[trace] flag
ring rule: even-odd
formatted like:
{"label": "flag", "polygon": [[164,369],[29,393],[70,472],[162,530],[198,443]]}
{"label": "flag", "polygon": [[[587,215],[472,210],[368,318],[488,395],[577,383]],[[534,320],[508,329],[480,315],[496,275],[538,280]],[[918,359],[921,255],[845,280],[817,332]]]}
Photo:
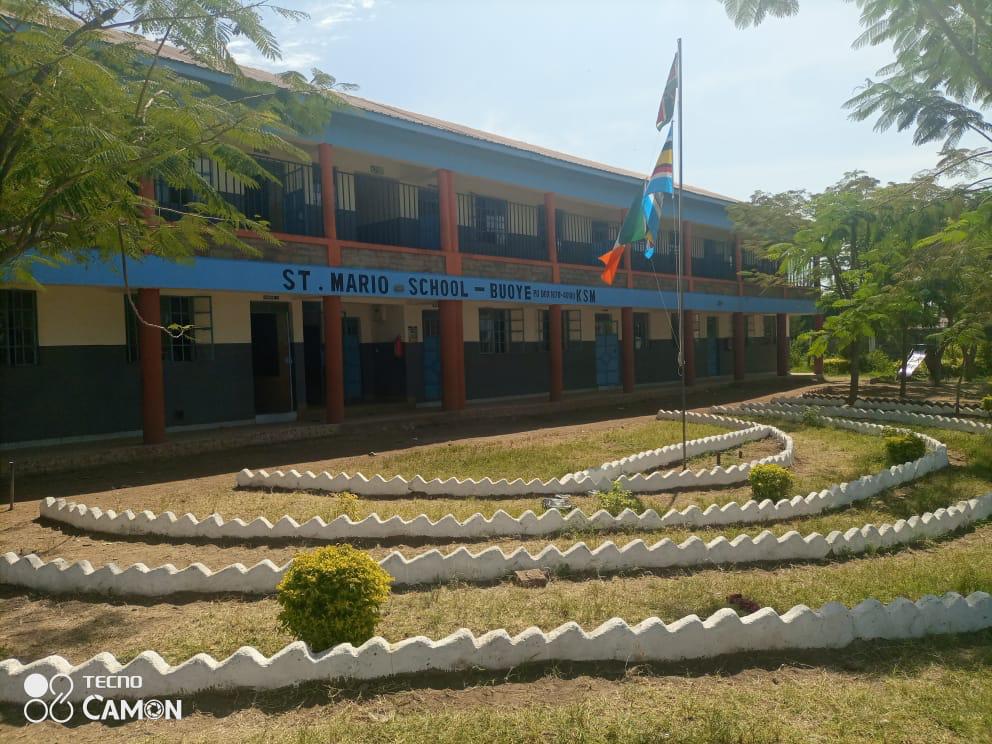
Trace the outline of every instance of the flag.
{"label": "flag", "polygon": [[657,130],[660,131],[666,125],[671,122],[674,116],[677,92],[678,87],[680,83],[679,78],[679,60],[678,53],[675,54],[664,92],[659,107],[656,123]]}
{"label": "flag", "polygon": [[644,194],[664,193],[673,194],[673,127],[670,127],[665,143],[644,189]]}
{"label": "flag", "polygon": [[657,200],[652,196],[646,194],[643,199],[642,203],[642,207],[645,218],[645,237],[648,243],[645,253],[645,259],[651,259],[660,240],[661,210],[664,196],[659,196]]}
{"label": "flag", "polygon": [[609,252],[599,256],[599,260],[604,264],[605,268],[601,275],[603,282],[609,285],[612,285],[624,252],[625,245],[617,243]]}

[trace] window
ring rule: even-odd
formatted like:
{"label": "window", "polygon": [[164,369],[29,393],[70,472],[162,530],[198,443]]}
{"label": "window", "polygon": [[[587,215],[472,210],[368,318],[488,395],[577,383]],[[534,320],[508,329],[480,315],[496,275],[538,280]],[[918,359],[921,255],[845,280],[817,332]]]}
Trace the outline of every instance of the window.
{"label": "window", "polygon": [[24,366],[38,364],[37,308],[35,292],[27,290],[0,290],[0,366]]}
{"label": "window", "polygon": [[550,351],[550,310],[538,310],[537,319],[537,330],[538,340],[540,347],[543,351]]}
{"label": "window", "polygon": [[581,310],[568,310],[562,311],[564,331],[563,336],[563,342],[566,348],[574,344],[576,345],[581,342],[582,338],[581,323]]}
{"label": "window", "polygon": [[499,354],[511,351],[523,351],[523,309],[517,309],[509,310],[479,309],[479,326],[480,352],[486,354]]}
{"label": "window", "polygon": [[636,351],[647,347],[649,323],[649,317],[647,313],[633,313],[633,329],[634,347]]}
{"label": "window", "polygon": [[777,322],[776,315],[764,316],[764,335],[766,340],[771,341],[776,338]]}
{"label": "window", "polygon": [[752,315],[748,315],[746,325],[746,339],[749,340],[756,337],[756,316]]}
{"label": "window", "polygon": [[695,339],[701,339],[701,317],[699,313],[694,313],[693,316],[694,322],[694,326],[693,331]]}
{"label": "window", "polygon": [[[161,306],[161,324],[167,328],[173,325],[188,327],[181,335],[175,337],[161,331],[163,359],[176,362],[213,359],[212,304],[210,296],[162,296],[160,300]],[[139,359],[138,322],[130,303],[125,296],[126,337],[128,362],[134,362]]]}

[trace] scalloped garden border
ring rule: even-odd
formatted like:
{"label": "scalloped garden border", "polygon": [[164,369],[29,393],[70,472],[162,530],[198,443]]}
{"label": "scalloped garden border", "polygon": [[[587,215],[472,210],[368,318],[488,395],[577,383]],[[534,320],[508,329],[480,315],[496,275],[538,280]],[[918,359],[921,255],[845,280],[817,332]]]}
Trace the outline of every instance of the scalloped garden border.
{"label": "scalloped garden border", "polygon": [[[62,499],[47,498],[40,504],[40,516],[84,531],[120,535],[152,535],[170,538],[255,539],[369,540],[412,537],[428,539],[464,539],[506,536],[542,536],[568,531],[653,530],[677,526],[719,526],[777,521],[812,515],[874,496],[887,488],[922,477],[949,464],[944,443],[923,435],[929,453],[904,466],[897,477],[892,468],[810,494],[782,500],[711,505],[704,509],[694,505],[680,511],[670,510],[662,516],[652,508],[639,515],[629,509],[614,517],[602,509],[588,516],[578,508],[564,515],[554,508],[539,515],[530,510],[515,518],[501,509],[488,519],[478,512],[461,522],[449,514],[434,522],[424,514],[408,520],[395,515],[384,520],[375,513],[356,522],[344,515],[327,522],[318,516],[301,523],[286,515],[274,523],[260,516],[250,521],[237,518],[226,520],[216,513],[201,520],[189,513],[177,517],[171,510],[161,513],[105,510]],[[825,418],[827,424],[864,433],[879,434],[887,426]],[[801,414],[789,413],[786,418],[801,418]]]}
{"label": "scalloped garden border", "polygon": [[[940,415],[950,414],[952,416],[971,416],[988,419],[991,415],[979,406],[961,405],[958,412],[954,412],[954,403],[934,401],[917,402],[888,397],[875,396],[857,397],[852,407]],[[846,398],[841,395],[835,395],[815,390],[802,393],[799,398],[814,405],[846,406]]]}
{"label": "scalloped garden border", "polygon": [[[362,474],[300,472],[294,469],[287,472],[243,469],[236,477],[236,487],[341,492],[345,491],[365,496],[398,497],[415,495],[482,498],[537,495],[580,494],[609,488],[618,479],[624,487],[639,493],[656,492],[716,485],[727,485],[744,481],[754,465],[768,463],[791,466],[794,452],[792,439],[784,432],[766,424],[757,424],[725,416],[688,412],[687,419],[692,422],[723,426],[737,431],[687,441],[686,452],[689,457],[711,452],[722,451],[771,436],[779,440],[785,446],[781,452],[743,464],[692,471],[654,472],[647,476],[642,473],[669,465],[681,459],[681,444],[668,445],[546,481],[538,479],[481,479],[437,478],[426,480],[419,474],[408,480],[402,476],[387,478],[377,474],[370,478]],[[656,420],[674,420],[681,418],[681,412],[659,410]]]}
{"label": "scalloped garden border", "polygon": [[711,410],[732,413],[748,413],[754,415],[767,415],[776,416],[794,414],[802,415],[807,409],[817,410],[824,415],[874,421],[884,421],[972,433],[992,432],[992,424],[988,424],[972,419],[900,411],[842,406],[823,405],[804,399],[804,404],[794,403],[795,398],[777,398],[767,403],[740,403],[729,406],[713,406]]}
{"label": "scalloped garden border", "polygon": [[852,608],[833,601],[816,610],[800,604],[780,615],[771,607],[743,616],[726,607],[703,620],[693,614],[667,624],[655,616],[632,626],[616,617],[587,632],[575,622],[568,622],[546,633],[533,626],[513,636],[503,629],[476,636],[465,628],[437,641],[419,635],[393,644],[377,636],[357,647],[344,643],[316,655],[302,642],[293,642],[268,658],[252,647],[242,647],[221,662],[206,654],[198,654],[174,667],[153,651],[144,651],[125,665],[105,651],[76,666],[60,656],[50,656],[25,664],[13,658],[0,662],[0,702],[24,704],[28,699],[23,686],[28,674],[69,675],[75,684],[69,699],[78,702],[87,692],[82,679],[88,675],[135,675],[143,679],[140,690],[123,689],[114,692],[122,697],[164,697],[235,688],[278,689],[313,681],[378,679],[402,675],[482,669],[499,670],[550,662],[672,662],[715,657],[732,653],[798,649],[839,649],[858,641],[909,639],[932,635],[975,632],[992,626],[992,596],[981,591],[965,597],[953,592],[939,597],[927,595],[914,602],[900,597],[887,604],[869,598]]}
{"label": "scalloped garden border", "polygon": [[[454,580],[491,583],[519,570],[538,569],[580,574],[778,561],[809,561],[890,548],[946,535],[992,516],[992,492],[974,499],[878,527],[872,524],[842,532],[802,535],[793,529],[779,538],[766,530],[754,538],[742,534],[730,540],[721,535],[707,543],[695,535],[678,544],[667,538],[649,546],[640,538],[620,547],[609,540],[592,550],[582,541],[563,551],[552,544],[533,554],[521,547],[508,553],[496,546],[473,553],[463,546],[445,554],[435,548],[407,558],[399,551],[390,552],[378,564],[393,577],[394,586],[409,586],[444,583]],[[0,582],[52,593],[80,592],[119,595],[160,596],[186,592],[272,594],[291,562],[279,567],[267,559],[249,568],[238,562],[214,572],[199,562],[180,570],[169,564],[150,569],[138,562],[122,570],[112,563],[95,570],[88,561],[70,562],[57,558],[47,563],[32,553],[22,557],[10,552],[0,557]],[[896,466],[898,476],[912,467]]]}

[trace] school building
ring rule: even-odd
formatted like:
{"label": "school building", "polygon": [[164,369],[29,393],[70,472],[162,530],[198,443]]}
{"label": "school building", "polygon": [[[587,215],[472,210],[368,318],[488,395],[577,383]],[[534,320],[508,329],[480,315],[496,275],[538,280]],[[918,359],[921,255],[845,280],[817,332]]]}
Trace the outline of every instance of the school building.
{"label": "school building", "polygon": [[[149,444],[165,440],[168,430],[311,417],[336,423],[377,403],[436,405],[455,411],[474,401],[529,395],[559,400],[569,391],[633,389],[676,381],[676,226],[666,200],[668,235],[649,261],[641,244],[629,251],[611,287],[601,282],[598,257],[611,248],[624,212],[642,186],[642,175],[350,96],[350,107],[339,112],[319,139],[303,143],[311,162],[291,162],[269,152],[258,158],[279,180],[251,190],[209,160],[199,163],[200,173],[244,213],[267,219],[281,244],[256,243],[257,255],[215,251],[180,264],[153,258],[130,262],[129,280],[140,314],[151,322],[194,326],[186,336],[174,339],[136,323],[126,299],[118,264],[98,262],[37,269],[42,289],[8,286],[0,290],[0,447],[140,433]],[[686,380],[691,386],[701,379],[788,373],[790,321],[816,313],[811,289],[797,276],[794,286],[767,288],[742,278],[739,271],[775,269],[742,250],[725,210],[732,199],[687,186],[682,210],[685,265]],[[151,181],[146,187],[164,207],[178,207],[192,197]],[[183,73],[221,86],[219,74],[176,59],[168,61]]]}

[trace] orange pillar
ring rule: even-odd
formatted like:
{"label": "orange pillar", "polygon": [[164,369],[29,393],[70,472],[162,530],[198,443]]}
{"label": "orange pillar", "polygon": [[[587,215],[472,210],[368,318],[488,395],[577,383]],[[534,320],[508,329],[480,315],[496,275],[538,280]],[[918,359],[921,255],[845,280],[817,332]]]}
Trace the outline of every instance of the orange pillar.
{"label": "orange pillar", "polygon": [[552,282],[556,283],[560,282],[560,271],[558,261],[557,236],[556,203],[556,197],[554,193],[548,192],[544,194],[545,224],[545,230],[548,259],[551,265]]}
{"label": "orange pillar", "polygon": [[[824,362],[822,354],[821,356],[814,357],[813,371],[816,378],[822,380],[824,373]],[[824,321],[823,315],[819,315],[814,316],[814,330],[822,330]]]}
{"label": "orange pillar", "polygon": [[735,268],[737,280],[737,291],[738,295],[743,295],[743,278],[741,274],[743,269],[742,258],[742,240],[740,235],[735,235]]}
{"label": "orange pillar", "polygon": [[323,296],[324,347],[325,353],[325,398],[327,423],[339,423],[344,420],[344,386],[342,322],[342,301],[340,296]]}
{"label": "orange pillar", "polygon": [[684,372],[686,385],[690,386],[695,384],[696,375],[695,362],[695,338],[694,325],[695,315],[693,310],[687,309],[683,311],[683,319],[684,337],[682,340],[684,359]]}
{"label": "orange pillar", "polygon": [[322,219],[324,235],[327,241],[327,249],[328,265],[334,266],[341,265],[341,253],[340,246],[337,241],[336,226],[336,204],[332,146],[327,143],[319,143],[318,148],[318,154],[321,183],[321,197]]}
{"label": "orange pillar", "polygon": [[[442,405],[445,410],[460,410],[465,406],[466,396],[464,362],[463,303],[457,300],[441,300],[439,306],[442,382]],[[457,228],[457,200],[451,171],[441,168],[437,173],[440,225],[441,251],[445,258],[446,273],[450,275],[461,275],[461,266]]]}
{"label": "orange pillar", "polygon": [[562,310],[560,305],[550,305],[548,310],[549,314],[548,332],[549,354],[549,397],[552,402],[561,401],[563,394],[563,354],[562,331]]}
{"label": "orange pillar", "polygon": [[692,291],[694,287],[692,257],[693,225],[688,221],[684,219],[682,223],[683,261],[684,273],[687,291]]}
{"label": "orange pillar", "polygon": [[744,314],[740,312],[735,312],[732,319],[733,329],[734,374],[734,380],[740,381],[745,378],[746,368],[746,347],[745,324]]}
{"label": "orange pillar", "polygon": [[788,315],[780,313],[776,315],[777,368],[777,372],[778,376],[787,376],[789,371],[789,349],[788,326]]}
{"label": "orange pillar", "polygon": [[142,288],[137,291],[136,307],[139,314],[146,323],[138,323],[138,336],[141,378],[143,442],[147,444],[158,444],[165,441],[165,416],[164,379],[162,355],[162,331],[153,326],[161,326],[161,316],[160,293],[158,289]]}
{"label": "orange pillar", "polygon": [[633,393],[635,385],[634,333],[633,322],[633,308],[624,306],[621,310],[622,360],[622,381],[624,393]]}

